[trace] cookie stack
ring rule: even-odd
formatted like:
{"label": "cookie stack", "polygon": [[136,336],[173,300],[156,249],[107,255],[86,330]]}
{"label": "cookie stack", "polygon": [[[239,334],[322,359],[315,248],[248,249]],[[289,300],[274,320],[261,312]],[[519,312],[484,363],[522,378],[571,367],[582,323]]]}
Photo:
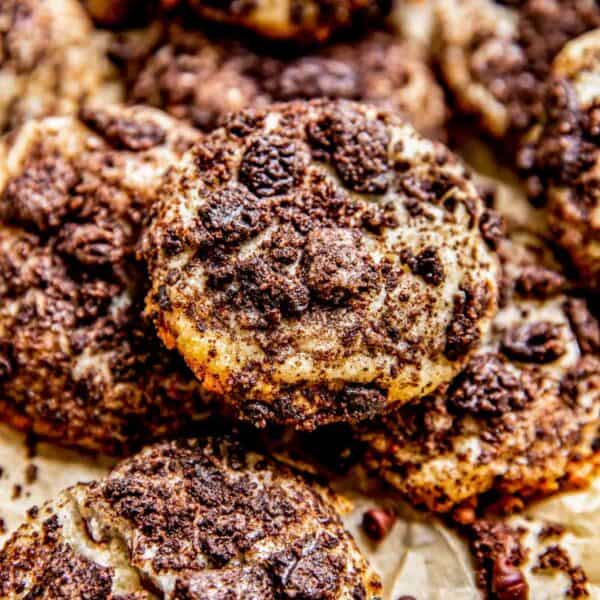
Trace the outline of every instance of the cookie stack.
{"label": "cookie stack", "polygon": [[[600,212],[595,175],[600,131],[595,123],[600,44],[600,10],[593,2],[524,2],[506,7],[482,0],[442,2],[430,9],[432,40],[408,36],[403,7],[379,1],[96,2],[8,0],[0,7],[0,248],[0,422],[62,445],[119,457],[122,462],[104,479],[71,488],[35,511],[0,551],[1,598],[274,598],[356,599],[389,597],[342,523],[343,499],[326,487],[336,476],[329,467],[343,457],[351,478],[367,477],[471,536],[481,571],[480,586],[492,598],[525,598],[527,583],[518,577],[520,556],[481,541],[491,515],[590,481],[598,468],[600,441],[600,327],[598,320]],[[494,188],[455,154],[468,122],[469,134],[486,139],[525,182],[540,222],[516,226]],[[513,577],[498,577],[500,563]]]}

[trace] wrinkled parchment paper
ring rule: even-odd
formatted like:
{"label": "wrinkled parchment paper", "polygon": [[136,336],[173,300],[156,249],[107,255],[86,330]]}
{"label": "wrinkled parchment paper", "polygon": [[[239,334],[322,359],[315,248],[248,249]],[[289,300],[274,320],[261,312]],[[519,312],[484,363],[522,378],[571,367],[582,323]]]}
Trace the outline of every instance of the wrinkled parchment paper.
{"label": "wrinkled parchment paper", "polygon": [[[346,524],[364,553],[382,577],[385,600],[394,600],[403,595],[412,595],[418,600],[466,600],[482,598],[474,582],[474,572],[468,548],[458,535],[431,517],[413,510],[390,493],[374,492],[358,493],[353,481],[334,482],[334,487],[351,501],[353,510],[344,516]],[[112,461],[62,449],[47,443],[38,443],[32,458],[24,436],[0,425],[0,517],[4,522],[6,530],[0,536],[0,546],[23,520],[28,509],[35,504],[40,504],[74,483],[98,478],[108,471]],[[534,574],[531,570],[544,548],[537,539],[537,532],[548,522],[557,522],[566,527],[561,539],[554,538],[545,544],[559,543],[568,553],[573,564],[582,565],[590,581],[588,588],[591,598],[600,600],[600,477],[588,490],[559,496],[530,507],[525,514],[510,518],[509,522],[526,527],[525,546],[530,549],[528,563],[525,569],[532,600],[553,600],[562,598],[569,585],[566,576],[561,573],[549,575]],[[394,527],[384,540],[378,543],[373,542],[364,534],[361,525],[364,512],[376,506],[393,507],[399,516]],[[15,491],[15,486],[20,486],[20,493]]]}

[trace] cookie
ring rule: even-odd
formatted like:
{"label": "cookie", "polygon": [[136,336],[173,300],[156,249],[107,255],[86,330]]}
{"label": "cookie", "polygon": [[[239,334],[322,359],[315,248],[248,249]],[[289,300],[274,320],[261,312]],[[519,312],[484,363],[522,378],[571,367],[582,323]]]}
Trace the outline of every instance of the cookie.
{"label": "cookie", "polygon": [[81,117],[52,117],[28,122],[0,142],[0,417],[20,430],[37,433],[63,444],[117,454],[145,440],[171,433],[188,424],[200,406],[198,387],[178,356],[167,353],[142,315],[146,281],[143,265],[134,258],[138,237],[163,172],[197,137],[197,133],[156,110],[145,108],[83,110]]}
{"label": "cookie", "polygon": [[180,0],[81,0],[84,6],[95,23],[102,27],[117,28],[134,24],[144,24],[161,13],[180,4]]}
{"label": "cookie", "polygon": [[[257,51],[223,36],[213,39],[200,31],[187,29],[175,24],[169,28],[166,42],[142,61],[143,66],[131,85],[129,96],[133,102],[156,106],[179,118],[185,119],[204,131],[214,129],[227,113],[251,107],[263,107],[272,102],[324,97],[365,101],[386,109],[398,111],[422,133],[427,137],[443,138],[446,113],[444,95],[424,57],[424,52],[415,45],[383,31],[375,32],[354,44],[338,43],[317,51],[280,59]],[[129,57],[122,61],[126,70],[132,62],[131,49],[127,48],[124,54]]]}
{"label": "cookie", "polygon": [[67,489],[56,500],[34,511],[28,523],[15,532],[0,553],[0,595],[10,598],[129,598],[260,599],[318,598],[347,600],[379,598],[382,586],[342,524],[337,511],[337,497],[287,467],[246,448],[234,437],[213,437],[208,439],[166,443],[150,447],[121,463],[105,479]]}
{"label": "cookie", "polygon": [[582,284],[596,294],[600,291],[600,202],[597,192],[600,174],[600,146],[598,142],[598,120],[600,124],[600,86],[595,79],[600,72],[600,30],[586,34],[569,43],[555,59],[544,103],[544,119],[534,128],[522,145],[519,156],[519,165],[527,181],[529,194],[537,204],[544,206],[549,227],[556,242],[565,249],[580,277]]}
{"label": "cookie", "polygon": [[84,100],[93,100],[106,103],[118,101],[123,95],[116,71],[106,57],[107,40],[93,31],[91,23],[85,12],[76,0],[5,0],[0,6],[0,134],[29,119],[48,115],[75,113]]}
{"label": "cookie", "polygon": [[420,137],[413,128],[393,114],[348,101],[291,102],[236,114],[184,157],[162,189],[144,246],[153,288],[147,298],[147,311],[166,345],[179,351],[206,389],[219,396],[242,417],[262,426],[271,420],[307,430],[328,422],[360,420],[429,392],[458,373],[490,323],[496,295],[495,258],[486,243],[487,212],[463,165],[443,146]]}
{"label": "cookie", "polygon": [[488,492],[528,497],[544,495],[566,485],[588,480],[598,463],[598,438],[600,431],[600,326],[590,313],[584,300],[570,294],[565,277],[544,265],[537,240],[521,239],[516,234],[511,241],[502,242],[500,251],[503,261],[500,309],[495,317],[490,335],[454,381],[416,403],[403,408],[362,431],[362,439],[367,445],[365,464],[413,502],[435,511],[446,512],[460,505],[471,507],[478,504],[478,497]]}
{"label": "cookie", "polygon": [[201,17],[242,27],[266,37],[282,40],[294,40],[306,43],[322,42],[337,32],[367,21],[377,21],[387,14],[391,7],[391,2],[386,0],[283,0],[276,2],[265,0],[237,0],[232,2],[220,3],[209,0],[188,0],[188,3]]}
{"label": "cookie", "polygon": [[516,3],[503,3],[490,0],[444,0],[438,5],[437,27],[438,58],[441,72],[460,110],[475,116],[484,131],[494,137],[515,142],[542,113],[542,102],[544,87],[553,59],[565,43],[584,32],[600,26],[600,8],[595,0],[527,0]]}

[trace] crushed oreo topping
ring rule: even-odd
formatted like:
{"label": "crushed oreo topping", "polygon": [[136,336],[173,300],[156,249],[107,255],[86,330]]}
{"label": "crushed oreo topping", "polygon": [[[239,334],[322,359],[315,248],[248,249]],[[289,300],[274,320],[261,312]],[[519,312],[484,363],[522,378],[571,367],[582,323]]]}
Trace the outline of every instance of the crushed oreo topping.
{"label": "crushed oreo topping", "polygon": [[80,484],[64,492],[57,500],[42,507],[37,516],[15,533],[0,553],[0,594],[9,596],[14,593],[35,597],[40,593],[57,598],[146,598],[150,589],[154,595],[201,598],[234,594],[240,598],[351,598],[374,599],[381,592],[381,584],[362,556],[338,516],[333,494],[286,466],[250,450],[241,440],[231,435],[162,444],[148,448],[118,465],[106,478],[87,484]]}
{"label": "crushed oreo topping", "polygon": [[142,315],[145,278],[143,266],[136,257],[136,246],[158,182],[170,157],[174,160],[198,135],[152,108],[110,108],[85,110],[85,122],[73,116],[35,121],[3,140],[3,150],[12,157],[0,165],[7,182],[0,194],[0,305],[0,414],[3,420],[26,432],[33,431],[64,444],[112,453],[125,452],[142,442],[185,427],[196,410],[204,404],[198,387],[177,356],[166,351]]}
{"label": "crushed oreo topping", "polygon": [[546,363],[551,362],[559,358],[565,353],[566,349],[561,326],[550,322],[541,321],[509,329],[504,336],[501,343],[501,349],[504,354],[512,359],[525,362],[540,363]]}
{"label": "crushed oreo topping", "polygon": [[[212,132],[185,157],[160,191],[160,199],[143,245],[153,285],[147,309],[165,343],[176,346],[206,388],[235,408],[237,414],[262,426],[272,420],[308,429],[333,421],[355,421],[373,415],[388,403],[404,402],[434,389],[426,364],[440,364],[439,379],[454,375],[479,342],[494,309],[495,263],[479,226],[485,207],[462,164],[442,145],[424,140],[396,115],[354,102],[321,100],[274,105],[264,110],[250,110],[230,116],[223,127]],[[399,398],[388,397],[392,388]]]}

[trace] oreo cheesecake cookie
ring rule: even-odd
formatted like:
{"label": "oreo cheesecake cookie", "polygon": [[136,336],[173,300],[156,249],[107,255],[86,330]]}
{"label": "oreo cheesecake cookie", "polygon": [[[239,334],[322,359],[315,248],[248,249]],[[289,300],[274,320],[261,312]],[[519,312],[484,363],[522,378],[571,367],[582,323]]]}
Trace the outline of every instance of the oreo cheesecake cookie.
{"label": "oreo cheesecake cookie", "polygon": [[151,447],[119,464],[105,479],[67,489],[54,501],[30,511],[30,521],[15,532],[0,552],[0,595],[5,598],[79,598],[148,599],[157,597],[203,599],[272,599],[315,598],[347,600],[380,598],[381,584],[343,526],[338,513],[339,500],[333,494],[284,465],[250,450],[234,437],[212,437],[207,439],[165,443]]}
{"label": "oreo cheesecake cookie", "polygon": [[106,56],[108,40],[93,29],[91,21],[77,0],[4,0],[0,5],[0,135],[29,119],[50,115],[75,113],[85,101],[112,103],[122,98],[122,91],[117,72]]}
{"label": "oreo cheesecake cookie", "polygon": [[463,165],[444,146],[425,140],[396,115],[349,101],[317,101],[282,104],[236,114],[184,157],[164,184],[143,246],[153,286],[147,298],[147,311],[167,347],[177,349],[206,389],[221,397],[238,415],[259,425],[274,421],[307,430],[328,422],[361,420],[428,393],[457,375],[488,329],[495,308],[496,288],[495,258],[488,246],[488,214]]}
{"label": "oreo cheesecake cookie", "polygon": [[437,54],[442,75],[452,93],[458,109],[474,116],[484,132],[495,138],[508,141],[511,148],[541,115],[545,84],[554,58],[566,43],[581,34],[600,26],[600,7],[595,0],[525,0],[521,2],[496,2],[492,0],[444,0],[437,5]]}
{"label": "oreo cheesecake cookie", "polygon": [[[226,114],[248,108],[266,107],[271,102],[323,98],[357,100],[398,112],[427,137],[443,139],[447,113],[443,91],[427,62],[424,51],[414,44],[384,31],[374,32],[353,43],[337,43],[318,50],[279,58],[222,35],[217,38],[198,29],[192,30],[175,23],[168,27],[164,42],[151,52],[144,49],[149,39],[122,44],[114,51],[124,71],[130,73],[129,96],[131,102],[153,105],[189,122],[203,131],[212,130],[222,122]],[[149,28],[147,36],[153,35]]]}
{"label": "oreo cheesecake cookie", "polygon": [[197,133],[153,108],[117,108],[85,109],[79,117],[52,117],[28,122],[1,140],[0,151],[0,418],[18,429],[39,434],[60,443],[110,453],[123,452],[145,440],[171,433],[188,424],[201,405],[198,385],[177,356],[166,351],[142,316],[146,279],[143,266],[135,257],[137,240],[164,171],[198,138]]}
{"label": "oreo cheesecake cookie", "polygon": [[501,243],[499,251],[502,258],[501,301],[489,335],[461,373],[452,381],[418,402],[404,407],[365,429],[361,436],[367,447],[365,461],[370,470],[378,474],[413,503],[437,512],[446,512],[459,507],[471,512],[482,495],[513,495],[525,498],[542,496],[561,488],[588,482],[597,467],[600,430],[600,326],[590,312],[585,300],[572,294],[565,278],[551,266],[544,266],[545,249],[528,234],[515,234],[511,239]]}
{"label": "oreo cheesecake cookie", "polygon": [[188,5],[204,18],[242,27],[265,37],[281,40],[291,40],[311,44],[322,42],[340,31],[380,20],[388,13],[391,7],[391,0],[283,0],[275,2],[271,0],[244,0],[222,3],[211,0],[187,0]]}
{"label": "oreo cheesecake cookie", "polygon": [[600,116],[600,86],[597,81],[600,70],[600,29],[584,35],[569,43],[555,59],[544,100],[544,117],[531,131],[527,139],[523,142],[519,156],[519,164],[526,179],[529,194],[536,204],[544,206],[549,228],[554,240],[566,251],[583,285],[596,295],[600,292],[600,203],[598,189],[600,181],[600,146],[598,139]]}

